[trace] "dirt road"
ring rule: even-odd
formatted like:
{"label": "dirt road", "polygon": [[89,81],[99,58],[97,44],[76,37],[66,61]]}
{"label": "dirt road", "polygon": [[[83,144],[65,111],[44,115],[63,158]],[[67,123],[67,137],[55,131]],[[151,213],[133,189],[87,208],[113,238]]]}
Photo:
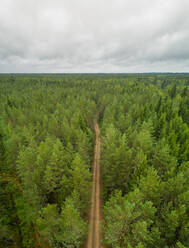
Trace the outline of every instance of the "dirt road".
{"label": "dirt road", "polygon": [[87,244],[87,248],[100,248],[101,246],[101,234],[100,230],[101,210],[101,182],[100,177],[101,179],[101,174],[99,162],[100,156],[100,139],[99,135],[100,133],[98,124],[95,124],[95,128],[96,138],[94,151],[93,172],[93,185],[92,192],[91,207],[89,223],[89,231]]}

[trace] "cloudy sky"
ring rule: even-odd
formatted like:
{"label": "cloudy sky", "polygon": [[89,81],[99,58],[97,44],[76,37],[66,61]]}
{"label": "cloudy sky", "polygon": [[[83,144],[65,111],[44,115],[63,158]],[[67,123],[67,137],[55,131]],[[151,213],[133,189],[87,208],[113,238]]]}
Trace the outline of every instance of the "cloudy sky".
{"label": "cloudy sky", "polygon": [[189,72],[189,0],[1,0],[0,9],[0,72],[156,72],[163,72],[167,71],[172,72]]}

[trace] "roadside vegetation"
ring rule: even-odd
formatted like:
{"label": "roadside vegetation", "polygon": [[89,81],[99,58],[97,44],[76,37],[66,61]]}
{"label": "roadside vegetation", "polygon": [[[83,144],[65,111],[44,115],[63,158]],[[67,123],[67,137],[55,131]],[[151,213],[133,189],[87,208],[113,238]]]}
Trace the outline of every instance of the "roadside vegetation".
{"label": "roadside vegetation", "polygon": [[91,170],[95,137],[94,130],[94,122],[98,121],[101,131],[101,157],[103,208],[103,239],[107,247],[118,248],[180,248],[189,247],[189,74],[89,74],[57,74],[53,75],[43,74],[41,75],[0,75],[0,247],[9,248],[44,248],[83,247],[88,233],[87,213],[89,212],[92,182]]}

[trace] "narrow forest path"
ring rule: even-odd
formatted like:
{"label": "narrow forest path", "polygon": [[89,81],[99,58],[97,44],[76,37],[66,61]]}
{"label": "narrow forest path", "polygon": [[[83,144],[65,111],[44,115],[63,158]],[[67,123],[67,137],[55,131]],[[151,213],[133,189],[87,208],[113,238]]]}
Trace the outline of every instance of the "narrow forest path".
{"label": "narrow forest path", "polygon": [[100,248],[101,246],[101,233],[100,229],[101,213],[101,173],[99,161],[100,157],[100,132],[98,124],[96,122],[95,127],[95,132],[96,136],[94,152],[93,167],[93,185],[92,190],[91,207],[89,219],[89,231],[87,244],[87,248]]}

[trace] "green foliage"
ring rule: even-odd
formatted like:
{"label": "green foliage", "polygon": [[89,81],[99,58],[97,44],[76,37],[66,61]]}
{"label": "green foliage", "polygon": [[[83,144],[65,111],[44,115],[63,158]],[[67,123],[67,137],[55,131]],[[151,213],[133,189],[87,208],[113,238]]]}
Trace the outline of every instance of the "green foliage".
{"label": "green foliage", "polygon": [[43,248],[58,247],[83,247],[83,242],[87,233],[86,214],[89,208],[91,181],[91,166],[93,158],[94,138],[94,121],[98,120],[101,127],[101,160],[103,189],[104,215],[104,238],[109,247],[145,248],[174,247],[178,248],[189,247],[189,163],[189,91],[187,74],[142,74],[138,75],[130,74],[86,74],[64,75],[0,75],[0,232],[0,246],[8,248],[15,247],[30,248],[39,247]]}
{"label": "green foliage", "polygon": [[48,204],[47,206],[43,208],[40,212],[40,216],[37,218],[36,222],[39,232],[43,238],[44,237],[47,240],[52,247],[56,247],[56,235],[59,231],[59,227],[58,218],[59,216],[56,207],[56,205],[52,205]]}
{"label": "green foliage", "polygon": [[[103,180],[104,208],[104,234],[105,242],[111,247],[189,247],[188,237],[187,239],[189,218],[187,214],[188,204],[188,164],[186,163],[189,159],[189,149],[188,145],[189,139],[188,133],[189,129],[187,120],[188,116],[188,86],[185,86],[186,79],[172,76],[172,77],[158,75],[153,86],[149,83],[150,77],[145,78],[146,84],[142,78],[138,84],[135,78],[123,86],[123,90],[118,93],[116,87],[114,87],[114,93],[104,113],[102,124],[102,149],[101,160]],[[143,205],[150,212],[150,208],[148,209],[147,203],[151,204],[155,214],[149,218],[149,226],[148,219],[143,210]],[[136,223],[133,219],[129,223],[129,218],[135,217],[135,211],[139,198],[142,205],[139,210]],[[126,137],[126,142],[121,146],[122,137]],[[115,193],[119,189],[121,193]]]}
{"label": "green foliage", "polygon": [[157,235],[157,230],[151,230],[151,225],[153,224],[153,220],[156,210],[153,206],[151,201],[144,201],[143,196],[140,191],[136,190],[128,194],[128,199],[125,197],[121,197],[119,192],[112,196],[108,202],[105,207],[105,240],[107,244],[111,244],[112,247],[126,247],[130,245],[132,247],[141,247],[142,243],[147,244],[145,245],[151,244],[153,241],[152,237],[155,231]]}
{"label": "green foliage", "polygon": [[65,205],[62,210],[61,216],[59,221],[60,227],[60,233],[57,237],[57,240],[62,243],[63,247],[71,247],[75,248],[74,247],[78,248],[81,247],[83,239],[86,234],[86,224],[82,218],[81,218],[78,210],[72,199],[67,199],[65,203]]}
{"label": "green foliage", "polygon": [[[51,78],[40,76],[26,76],[22,77],[16,76],[14,85],[9,83],[9,77],[5,78],[0,83],[0,149],[0,184],[1,188],[0,201],[3,201],[2,209],[0,209],[1,222],[0,226],[2,235],[0,238],[0,246],[7,247],[20,247],[24,248],[41,247],[62,247],[64,242],[71,242],[70,247],[75,245],[71,235],[78,232],[77,247],[81,247],[84,235],[86,235],[86,223],[85,214],[89,206],[91,174],[90,170],[92,159],[94,137],[93,130],[93,117],[96,112],[96,106],[88,93],[90,90],[90,85],[86,85],[86,82],[82,83],[79,79],[75,80],[62,77],[60,79],[55,76]],[[64,241],[61,237],[60,228],[67,228],[60,224],[60,219],[66,219],[62,211],[64,205],[66,212],[74,215],[73,224],[77,223],[75,231],[69,228],[66,230],[65,239],[70,236],[70,240]],[[75,205],[66,203],[70,196]],[[78,209],[74,209],[76,205]],[[80,91],[78,95],[78,88]]]}
{"label": "green foliage", "polygon": [[40,215],[36,221],[37,226],[40,234],[43,240],[47,240],[51,247],[81,247],[84,237],[86,233],[86,223],[81,217],[78,210],[74,204],[73,200],[70,198],[66,200],[64,205],[60,214],[58,213],[56,205],[52,205],[48,204],[46,207],[41,210]]}
{"label": "green foliage", "polygon": [[74,194],[77,194],[78,198],[78,203],[77,203],[80,208],[81,212],[83,213],[87,206],[88,208],[89,206],[89,200],[91,184],[91,177],[89,169],[87,167],[78,154],[76,154],[71,166],[72,171],[71,172],[73,183],[73,190]]}

